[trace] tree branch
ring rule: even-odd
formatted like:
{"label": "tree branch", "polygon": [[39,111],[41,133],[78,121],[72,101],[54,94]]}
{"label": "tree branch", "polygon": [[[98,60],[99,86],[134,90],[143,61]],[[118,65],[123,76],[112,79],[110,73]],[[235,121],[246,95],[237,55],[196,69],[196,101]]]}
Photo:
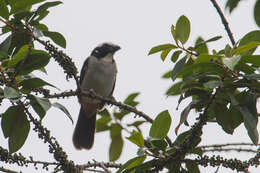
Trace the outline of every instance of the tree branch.
{"label": "tree branch", "polygon": [[216,9],[219,15],[224,26],[230,40],[233,46],[235,46],[236,43],[230,28],[228,23],[224,15],[219,6],[215,0],[209,0],[211,1],[213,5]]}

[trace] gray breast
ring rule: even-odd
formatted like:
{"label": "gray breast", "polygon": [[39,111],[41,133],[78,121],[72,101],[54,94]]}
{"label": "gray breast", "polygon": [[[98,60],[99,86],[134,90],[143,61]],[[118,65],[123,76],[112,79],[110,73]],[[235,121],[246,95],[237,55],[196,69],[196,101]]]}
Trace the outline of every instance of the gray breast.
{"label": "gray breast", "polygon": [[[102,96],[106,97],[110,95],[113,89],[116,77],[117,70],[115,62],[109,62],[96,59],[98,58],[93,57],[89,57],[88,64],[88,68],[86,69],[85,76],[81,84],[81,89],[87,91],[91,89],[92,89],[98,94]],[[85,98],[84,98],[85,101],[90,100]],[[93,102],[93,101],[94,100],[90,101]]]}

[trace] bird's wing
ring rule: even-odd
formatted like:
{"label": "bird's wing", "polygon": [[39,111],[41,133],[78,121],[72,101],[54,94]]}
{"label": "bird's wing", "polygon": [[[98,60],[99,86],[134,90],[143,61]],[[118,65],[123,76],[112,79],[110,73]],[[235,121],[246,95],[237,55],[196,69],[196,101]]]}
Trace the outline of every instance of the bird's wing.
{"label": "bird's wing", "polygon": [[84,63],[81,70],[80,75],[80,84],[82,84],[82,82],[88,67],[88,64],[89,58],[87,58]]}

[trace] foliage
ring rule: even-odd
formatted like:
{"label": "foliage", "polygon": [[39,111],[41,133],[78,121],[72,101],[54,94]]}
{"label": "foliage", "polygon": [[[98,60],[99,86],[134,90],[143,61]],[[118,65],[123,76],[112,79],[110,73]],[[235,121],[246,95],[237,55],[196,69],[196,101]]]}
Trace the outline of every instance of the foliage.
{"label": "foliage", "polygon": [[[187,131],[178,135],[176,139],[172,142],[168,134],[171,127],[171,116],[168,110],[164,110],[156,116],[155,121],[135,107],[140,103],[135,100],[140,93],[132,93],[122,103],[109,98],[103,98],[94,93],[82,93],[78,91],[63,92],[59,94],[50,94],[51,90],[45,88],[47,87],[58,88],[50,83],[31,74],[38,70],[46,73],[46,67],[52,57],[64,71],[67,79],[74,79],[79,90],[79,86],[77,70],[71,58],[52,45],[55,44],[61,48],[66,48],[66,40],[60,33],[48,30],[47,26],[41,22],[49,13],[50,8],[63,3],[59,1],[47,2],[43,0],[26,0],[18,2],[14,0],[0,0],[0,20],[3,24],[1,36],[5,38],[0,44],[0,101],[7,100],[11,104],[1,115],[1,126],[4,136],[8,139],[9,151],[0,147],[0,158],[7,163],[20,163],[17,165],[36,164],[43,164],[43,169],[48,169],[48,165],[55,165],[54,171],[79,172],[90,167],[101,168],[106,172],[108,168],[116,168],[118,173],[123,172],[157,172],[167,168],[171,172],[200,172],[199,165],[206,166],[223,166],[238,171],[246,171],[249,166],[259,166],[260,152],[246,162],[242,162],[238,160],[226,160],[219,156],[210,158],[206,154],[206,147],[199,146],[203,127],[208,121],[214,122],[222,128],[225,133],[232,134],[239,125],[243,124],[253,144],[258,145],[259,135],[257,130],[258,114],[256,106],[260,91],[260,76],[259,72],[260,62],[260,55],[255,53],[257,48],[260,44],[260,30],[250,31],[237,42],[233,44],[231,31],[227,29],[232,45],[227,44],[220,50],[209,50],[207,45],[221,39],[221,35],[205,39],[199,37],[193,46],[187,45],[192,27],[192,24],[185,15],[180,16],[175,25],[171,26],[170,31],[173,39],[171,43],[165,43],[151,48],[148,55],[159,53],[162,61],[167,62],[166,58],[170,58],[173,68],[162,76],[165,80],[171,80],[172,84],[166,92],[166,96],[179,96],[178,105],[185,99],[190,98],[190,103],[182,110],[179,123],[175,129],[176,135],[183,124],[189,126],[188,118],[191,110],[195,110],[197,114],[197,122]],[[49,109],[54,106],[59,109],[73,122],[70,113],[64,106],[57,102],[52,103],[51,98],[61,98],[74,96],[84,94],[121,108],[110,111],[105,109],[99,113],[99,117],[96,122],[96,132],[106,131],[110,133],[111,143],[109,147],[109,161],[115,161],[119,159],[125,142],[132,142],[138,149],[136,157],[130,159],[124,164],[107,163],[99,162],[85,164],[84,166],[78,165],[68,159],[66,152],[61,148],[57,140],[51,136],[49,131],[41,125],[41,120],[46,116]],[[12,154],[19,150],[27,139],[31,128],[39,134],[39,138],[49,145],[50,153],[54,155],[56,162],[39,162],[26,158],[21,155]],[[259,8],[260,0],[257,0],[254,9],[254,17],[256,24],[260,27],[260,12]],[[134,113],[145,120],[136,119],[132,122],[125,125],[122,120]],[[142,123],[151,123],[149,136],[144,136],[141,127]],[[228,0],[226,6],[231,13],[241,0],[234,1]],[[44,50],[36,49],[35,41],[45,46]],[[127,131],[130,136],[125,137],[122,131]],[[51,39],[53,44],[40,38]],[[29,107],[34,110],[35,115],[31,113]],[[196,159],[190,159],[190,155],[197,157]],[[217,8],[216,2],[211,0],[214,4]],[[6,171],[3,167],[0,171]],[[224,28],[228,28],[227,23]]]}

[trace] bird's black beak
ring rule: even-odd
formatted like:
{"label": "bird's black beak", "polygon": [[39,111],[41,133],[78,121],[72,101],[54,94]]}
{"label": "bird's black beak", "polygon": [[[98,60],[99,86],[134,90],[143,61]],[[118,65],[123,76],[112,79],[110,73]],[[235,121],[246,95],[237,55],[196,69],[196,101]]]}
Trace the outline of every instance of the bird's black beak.
{"label": "bird's black beak", "polygon": [[115,52],[121,49],[121,47],[116,45],[112,47],[113,50],[111,51]]}

